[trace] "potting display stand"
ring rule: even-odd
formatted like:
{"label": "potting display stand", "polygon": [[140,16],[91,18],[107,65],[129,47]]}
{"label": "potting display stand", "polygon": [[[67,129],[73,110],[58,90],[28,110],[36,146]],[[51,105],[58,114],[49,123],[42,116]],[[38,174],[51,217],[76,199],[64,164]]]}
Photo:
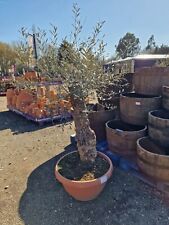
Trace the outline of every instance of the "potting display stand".
{"label": "potting display stand", "polygon": [[[35,117],[29,114],[23,112],[17,109],[12,106],[7,105],[7,108],[11,111],[19,115],[20,115],[26,119],[37,123],[40,125],[43,125],[44,123],[57,121],[60,122],[66,121],[72,118],[72,114],[70,112],[66,111],[62,113],[59,115],[53,115],[46,117],[44,116],[40,118]],[[40,82],[36,81],[35,83],[34,81],[34,86],[39,87],[41,87],[46,86],[44,87],[51,86],[59,86],[63,85],[62,81],[54,81],[50,82],[46,81],[42,81]]]}
{"label": "potting display stand", "polygon": [[44,123],[57,121],[61,122],[65,120],[71,119],[72,117],[73,116],[69,113],[64,114],[66,115],[59,115],[51,117],[39,118],[35,118],[18,110],[10,107],[8,107],[9,110],[19,115],[20,115],[26,119],[37,123],[40,125],[43,125]]}
{"label": "potting display stand", "polygon": [[0,92],[0,96],[6,96],[6,92]]}

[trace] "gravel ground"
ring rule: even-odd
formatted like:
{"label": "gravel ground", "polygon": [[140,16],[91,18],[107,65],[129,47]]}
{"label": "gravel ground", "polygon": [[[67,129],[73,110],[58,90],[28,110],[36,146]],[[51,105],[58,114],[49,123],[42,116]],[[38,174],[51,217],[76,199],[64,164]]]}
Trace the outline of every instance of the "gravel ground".
{"label": "gravel ground", "polygon": [[59,153],[63,152],[65,147],[69,145],[69,137],[74,131],[67,125],[63,131],[60,125],[40,127],[6,110],[6,101],[5,97],[1,97],[0,100],[0,225],[80,225],[78,224],[86,225],[90,224],[95,225],[169,225],[169,205],[163,201],[161,197],[157,197],[152,189],[131,175],[117,169],[115,169],[112,178],[101,195],[96,200],[89,202],[79,202],[75,200],[67,194],[59,183],[55,180],[54,173],[54,167]]}

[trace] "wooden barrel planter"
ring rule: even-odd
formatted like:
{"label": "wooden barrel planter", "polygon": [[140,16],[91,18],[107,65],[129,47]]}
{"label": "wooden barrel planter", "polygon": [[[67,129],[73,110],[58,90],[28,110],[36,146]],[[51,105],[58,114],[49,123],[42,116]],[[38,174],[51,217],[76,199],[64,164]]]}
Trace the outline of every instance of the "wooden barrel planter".
{"label": "wooden barrel planter", "polygon": [[163,147],[168,147],[169,149],[169,112],[168,112],[165,110],[157,110],[149,112],[148,123],[148,127],[149,135],[152,140],[158,144]]}
{"label": "wooden barrel planter", "polygon": [[114,152],[116,152],[122,155],[131,155],[136,154],[136,143],[137,139],[146,135],[146,131],[147,127],[146,126],[142,126],[130,125],[119,120],[111,120],[113,121],[108,121],[106,124],[106,132],[108,145],[110,150]]}
{"label": "wooden barrel planter", "polygon": [[161,108],[161,96],[152,96],[139,94],[133,93],[125,93],[127,94],[122,94],[120,98],[120,114],[121,120],[127,123],[135,125],[146,125],[148,122],[148,115],[149,111],[154,110]]}
{"label": "wooden barrel planter", "polygon": [[136,72],[135,73],[133,77],[133,84],[135,92],[141,94],[160,95],[162,94],[162,86],[167,85],[169,85],[169,68],[165,67],[154,67],[150,68],[145,68],[141,69]]}
{"label": "wooden barrel planter", "polygon": [[97,141],[101,141],[106,140],[106,129],[105,125],[107,121],[114,119],[115,119],[116,115],[116,109],[113,109],[111,110],[92,111],[89,111],[88,117],[89,119],[91,129],[95,131]]}
{"label": "wooden barrel planter", "polygon": [[162,99],[162,104],[164,109],[169,110],[169,86],[163,86],[162,91],[163,98]]}
{"label": "wooden barrel planter", "polygon": [[169,155],[166,155],[166,149],[162,148],[155,144],[152,140],[147,137],[142,137],[144,138],[140,138],[137,142],[137,159],[138,165],[142,172],[156,179],[157,179],[169,182]]}

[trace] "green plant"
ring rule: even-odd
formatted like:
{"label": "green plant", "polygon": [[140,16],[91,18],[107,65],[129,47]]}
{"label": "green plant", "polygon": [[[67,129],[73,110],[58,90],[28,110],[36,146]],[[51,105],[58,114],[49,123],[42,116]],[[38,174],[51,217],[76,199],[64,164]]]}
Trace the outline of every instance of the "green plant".
{"label": "green plant", "polygon": [[[109,84],[116,83],[119,79],[119,77],[109,73],[105,74],[103,70],[103,58],[105,45],[103,41],[103,36],[101,36],[101,32],[104,22],[97,23],[92,34],[85,40],[81,40],[80,35],[82,30],[82,26],[80,20],[80,10],[76,3],[73,6],[74,20],[72,36],[71,40],[64,39],[61,45],[58,44],[57,35],[57,28],[52,25],[50,32],[50,39],[47,32],[38,28],[36,35],[39,51],[38,67],[48,78],[50,80],[55,80],[58,76],[62,78],[63,83],[62,88],[69,94],[73,109],[73,114],[76,132],[77,145],[81,160],[87,165],[88,165],[94,162],[97,155],[96,146],[96,140],[95,133],[91,129],[89,123],[86,105],[86,99],[92,90],[99,91],[103,90]],[[27,33],[22,33],[23,37],[27,37]],[[27,49],[24,46],[23,49]]]}

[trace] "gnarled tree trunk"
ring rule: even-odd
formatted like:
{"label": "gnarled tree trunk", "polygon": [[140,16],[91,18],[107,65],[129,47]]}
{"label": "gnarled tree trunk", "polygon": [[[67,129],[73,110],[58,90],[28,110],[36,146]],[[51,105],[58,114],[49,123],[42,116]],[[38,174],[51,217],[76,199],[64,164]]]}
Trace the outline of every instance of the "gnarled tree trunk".
{"label": "gnarled tree trunk", "polygon": [[80,159],[84,162],[86,163],[90,163],[94,162],[97,155],[96,146],[96,136],[94,132],[90,127],[90,122],[89,124],[88,116],[86,108],[84,101],[77,97],[76,99],[73,95],[71,98],[71,100],[73,108],[73,115],[75,126],[76,132],[76,136],[78,151],[80,155]]}

